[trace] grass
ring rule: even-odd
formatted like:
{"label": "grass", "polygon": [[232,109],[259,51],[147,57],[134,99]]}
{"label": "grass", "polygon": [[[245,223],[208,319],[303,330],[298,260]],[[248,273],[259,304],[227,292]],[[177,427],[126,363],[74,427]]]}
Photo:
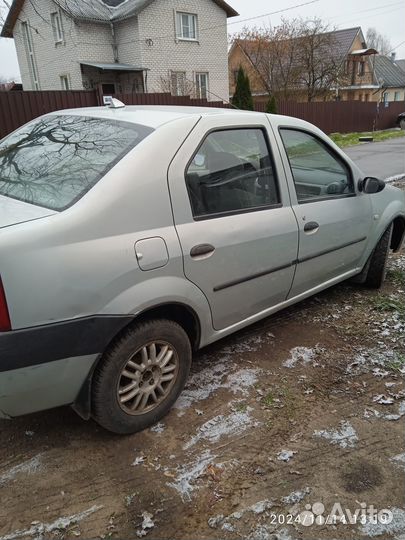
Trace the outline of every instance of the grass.
{"label": "grass", "polygon": [[388,312],[398,312],[400,318],[405,320],[405,302],[401,301],[402,300],[392,298],[388,296],[381,296],[373,299],[373,304],[375,309],[379,311]]}
{"label": "grass", "polygon": [[330,134],[330,138],[341,148],[349,146],[353,146],[359,144],[359,137],[366,136],[373,136],[375,142],[383,141],[399,137],[405,137],[405,131],[397,129],[393,129],[391,130],[387,130],[371,132],[357,132],[344,134],[340,133],[334,133]]}
{"label": "grass", "polygon": [[265,406],[270,407],[274,404],[275,397],[274,396],[270,391],[264,398],[263,396],[262,402],[263,402]]}
{"label": "grass", "polygon": [[396,285],[401,287],[405,286],[405,272],[402,271],[398,269],[389,269],[388,272],[388,278]]}
{"label": "grass", "polygon": [[405,356],[401,354],[397,354],[396,359],[391,361],[386,364],[387,367],[393,371],[396,371],[401,372],[405,365]]}

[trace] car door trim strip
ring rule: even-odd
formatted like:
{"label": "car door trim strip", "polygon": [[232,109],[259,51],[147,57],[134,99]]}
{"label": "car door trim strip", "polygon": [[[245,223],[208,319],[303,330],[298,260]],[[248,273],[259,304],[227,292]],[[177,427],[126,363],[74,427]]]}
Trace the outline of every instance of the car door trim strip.
{"label": "car door trim strip", "polygon": [[296,265],[297,261],[295,260],[291,262],[291,263],[259,272],[240,279],[235,280],[219,285],[214,288],[214,293],[231,287],[236,285],[256,279],[282,270],[289,268]]}
{"label": "car door trim strip", "polygon": [[304,257],[298,259],[298,264],[300,264],[314,259],[322,256],[345,248],[363,242],[368,239],[366,238],[368,237],[364,237],[360,238],[333,248],[324,250],[316,253],[315,254]]}
{"label": "car door trim strip", "polygon": [[345,248],[367,240],[367,237],[363,237],[341,245],[340,246],[325,250],[316,253],[293,261],[290,263],[259,272],[242,278],[227,282],[223,284],[214,287],[213,291],[218,292],[237,285],[272,274],[273,273],[287,269],[291,267],[314,259],[322,256]]}

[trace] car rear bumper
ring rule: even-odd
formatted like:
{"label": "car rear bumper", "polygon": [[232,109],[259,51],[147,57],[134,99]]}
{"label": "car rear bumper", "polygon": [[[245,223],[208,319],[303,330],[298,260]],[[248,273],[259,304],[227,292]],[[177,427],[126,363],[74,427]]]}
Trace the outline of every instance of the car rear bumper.
{"label": "car rear bumper", "polygon": [[100,354],[104,351],[113,338],[131,321],[133,317],[97,316],[3,333],[0,333],[0,417],[4,418],[17,416],[72,403],[74,402]]}

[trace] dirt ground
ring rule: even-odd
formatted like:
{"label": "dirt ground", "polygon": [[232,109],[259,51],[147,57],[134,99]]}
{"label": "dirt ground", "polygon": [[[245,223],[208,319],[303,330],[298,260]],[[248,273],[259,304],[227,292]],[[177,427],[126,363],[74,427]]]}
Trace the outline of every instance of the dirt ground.
{"label": "dirt ground", "polygon": [[[67,407],[0,423],[0,540],[23,538],[127,538],[168,539],[341,540],[368,538],[405,540],[405,251],[391,258],[387,281],[382,290],[372,291],[345,283],[263,321],[201,352],[194,362],[190,383],[173,410],[164,421],[143,433],[124,438],[110,435],[93,423],[85,423]],[[360,517],[372,504],[378,512],[385,509],[377,523]],[[346,522],[334,522],[330,516],[344,514]]]}

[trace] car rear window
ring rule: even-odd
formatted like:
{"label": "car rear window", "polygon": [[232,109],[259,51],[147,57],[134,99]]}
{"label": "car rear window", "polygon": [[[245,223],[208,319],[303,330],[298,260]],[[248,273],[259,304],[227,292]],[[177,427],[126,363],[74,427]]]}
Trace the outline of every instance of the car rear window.
{"label": "car rear window", "polygon": [[151,133],[154,129],[141,125],[108,119],[69,115],[53,115],[32,121],[0,142],[0,194],[21,201],[58,211],[62,211],[75,203],[86,193],[125,155]]}

